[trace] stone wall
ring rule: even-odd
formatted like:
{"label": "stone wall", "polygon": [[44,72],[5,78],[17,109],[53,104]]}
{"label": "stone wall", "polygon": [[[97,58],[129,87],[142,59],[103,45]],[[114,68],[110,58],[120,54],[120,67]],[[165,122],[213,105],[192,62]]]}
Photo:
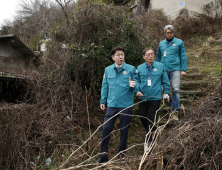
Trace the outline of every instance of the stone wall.
{"label": "stone wall", "polygon": [[35,70],[37,68],[33,60],[35,57],[34,53],[30,50],[22,43],[12,36],[10,37],[11,36],[4,38],[1,39],[0,44],[0,72],[6,72],[11,73],[25,72],[29,72]]}
{"label": "stone wall", "polygon": [[22,53],[15,49],[9,44],[6,44],[0,43],[0,67],[6,67],[14,69],[24,69],[26,68],[26,64],[24,63],[26,63],[25,59],[22,55]]}
{"label": "stone wall", "polygon": [[133,12],[139,14],[146,12],[148,9],[146,9],[145,5],[147,2],[149,3],[148,8],[150,9],[154,9],[161,10],[172,20],[176,18],[178,15],[180,10],[184,8],[188,9],[189,13],[190,16],[194,16],[196,13],[205,14],[204,7],[206,5],[211,8],[211,12],[214,17],[219,11],[221,13],[222,8],[220,2],[221,4],[221,0],[164,0],[166,1],[160,0],[136,0],[135,3],[135,4],[132,9]]}
{"label": "stone wall", "polygon": [[214,3],[219,0],[216,0],[180,0],[170,0],[166,1],[158,0],[151,0],[150,2],[153,10],[154,9],[162,9],[165,14],[171,19],[173,20],[174,19],[178,16],[180,10],[184,8],[188,9],[191,15],[196,13],[200,13],[203,14],[204,12],[203,7],[204,9],[204,5]]}

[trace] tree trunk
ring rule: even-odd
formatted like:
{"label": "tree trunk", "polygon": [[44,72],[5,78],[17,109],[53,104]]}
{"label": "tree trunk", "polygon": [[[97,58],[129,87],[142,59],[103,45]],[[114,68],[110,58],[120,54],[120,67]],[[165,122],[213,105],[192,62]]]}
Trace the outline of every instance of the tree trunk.
{"label": "tree trunk", "polygon": [[137,15],[140,15],[142,13],[142,9],[141,8],[142,2],[141,1],[143,0],[137,0]]}

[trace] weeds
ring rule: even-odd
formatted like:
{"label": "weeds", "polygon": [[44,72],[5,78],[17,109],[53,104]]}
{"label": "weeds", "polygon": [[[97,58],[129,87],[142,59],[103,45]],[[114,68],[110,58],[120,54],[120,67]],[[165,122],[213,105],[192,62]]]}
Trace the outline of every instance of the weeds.
{"label": "weeds", "polygon": [[[47,45],[47,54],[39,67],[38,75],[34,75],[32,80],[27,81],[27,92],[24,98],[25,103],[19,105],[13,106],[9,104],[2,104],[0,123],[0,147],[1,151],[0,158],[0,169],[30,169],[38,167],[41,169],[49,169],[57,166],[69,158],[68,166],[91,162],[89,153],[98,151],[101,133],[91,138],[84,148],[74,152],[78,148],[91,136],[89,132],[95,130],[98,126],[102,125],[104,113],[99,110],[98,106],[100,95],[101,82],[104,68],[112,63],[109,53],[112,47],[119,45],[123,46],[126,51],[126,62],[135,66],[139,65],[143,61],[141,52],[145,47],[150,46],[156,49],[160,40],[164,39],[163,27],[170,22],[166,18],[161,11],[150,11],[149,15],[138,16],[134,16],[122,7],[103,4],[95,4],[91,3],[87,6],[79,8],[73,15],[71,19],[63,25],[61,22],[51,28],[52,32],[52,42]],[[200,112],[198,109],[189,116],[198,115],[192,119],[188,118],[173,129],[167,132],[157,140],[154,151],[144,159],[148,158],[150,164],[144,166],[149,167],[154,167],[156,163],[156,156],[160,153],[165,154],[164,160],[166,163],[165,167],[178,168],[184,167],[192,169],[193,164],[194,169],[203,168],[221,167],[221,156],[220,152],[221,144],[220,138],[221,134],[220,113],[213,110],[213,101],[206,101],[211,102],[207,108],[202,107]],[[173,23],[177,29],[178,36],[182,38],[188,38],[192,36],[204,34],[203,39],[208,35],[220,28],[220,18],[216,19],[201,15],[199,18],[178,18]],[[142,153],[141,144],[144,137],[137,131],[142,131],[137,124],[138,118],[137,114],[132,123],[134,131],[130,131],[134,136],[131,138],[135,144],[131,144],[130,148],[139,146],[138,153],[130,162],[131,167],[137,169],[140,161],[139,157]],[[210,66],[205,72],[209,73],[209,68],[216,65],[214,73],[219,74],[219,66],[214,62],[209,63],[213,58],[208,58],[208,53],[200,57],[200,66]],[[38,38],[38,34],[33,36],[29,44],[34,48]],[[50,166],[46,168],[45,161],[47,158],[51,158],[52,162]],[[115,148],[111,148],[109,152],[115,155]],[[61,44],[67,44],[67,48],[61,48]],[[190,57],[190,61],[196,63],[195,59]],[[26,40],[33,35],[29,35],[23,39]],[[204,164],[206,159],[209,164]],[[216,104],[220,107],[220,101]],[[114,146],[118,142],[114,140]],[[210,113],[214,112],[213,118]],[[190,41],[189,47],[193,45]],[[202,50],[196,49],[198,53]],[[199,104],[203,107],[203,102]],[[117,138],[114,133],[113,138]],[[33,167],[33,162],[37,167]]]}

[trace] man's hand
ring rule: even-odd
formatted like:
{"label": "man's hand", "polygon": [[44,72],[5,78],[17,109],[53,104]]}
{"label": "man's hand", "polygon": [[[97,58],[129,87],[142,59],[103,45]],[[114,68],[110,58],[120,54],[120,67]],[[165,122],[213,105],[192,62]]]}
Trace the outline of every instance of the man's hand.
{"label": "man's hand", "polygon": [[100,104],[100,106],[101,110],[105,110],[106,109],[105,104]]}
{"label": "man's hand", "polygon": [[138,92],[137,95],[138,97],[142,97],[144,95],[140,92]]}
{"label": "man's hand", "polygon": [[164,94],[163,97],[165,101],[170,102],[170,98],[168,94]]}
{"label": "man's hand", "polygon": [[181,71],[181,77],[187,74],[186,73],[185,71]]}
{"label": "man's hand", "polygon": [[134,88],[136,85],[136,81],[132,81],[130,76],[129,81],[129,86]]}

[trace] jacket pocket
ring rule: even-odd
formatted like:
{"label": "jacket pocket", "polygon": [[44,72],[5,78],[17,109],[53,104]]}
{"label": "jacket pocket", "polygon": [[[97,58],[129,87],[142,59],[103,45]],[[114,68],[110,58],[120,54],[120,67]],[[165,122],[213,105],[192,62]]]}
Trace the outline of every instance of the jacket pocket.
{"label": "jacket pocket", "polygon": [[115,84],[115,77],[108,77],[108,82],[109,86],[113,84]]}
{"label": "jacket pocket", "polygon": [[161,73],[159,72],[152,72],[151,74],[153,78],[151,79],[156,78],[154,79],[158,78],[157,79],[161,77]]}

